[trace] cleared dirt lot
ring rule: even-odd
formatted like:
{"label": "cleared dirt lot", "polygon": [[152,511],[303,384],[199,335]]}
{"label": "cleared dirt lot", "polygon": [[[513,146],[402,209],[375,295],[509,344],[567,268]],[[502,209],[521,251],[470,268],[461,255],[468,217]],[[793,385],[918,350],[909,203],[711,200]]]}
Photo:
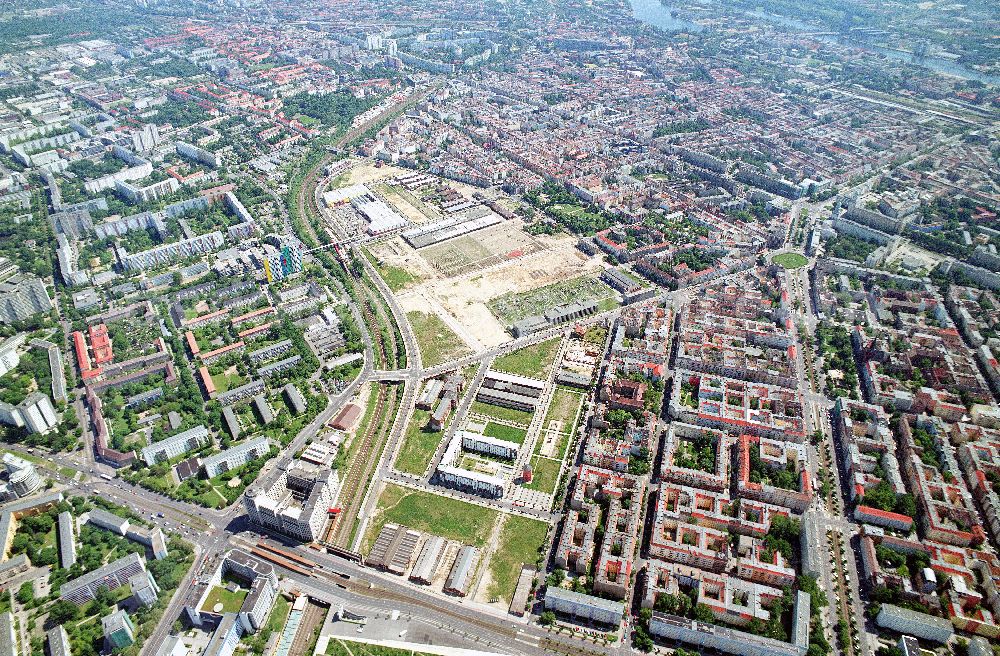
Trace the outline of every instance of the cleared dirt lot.
{"label": "cleared dirt lot", "polygon": [[[575,248],[575,240],[567,237],[546,239],[541,245],[549,247],[542,251],[510,260],[481,271],[454,278],[436,278],[430,279],[401,295],[400,302],[408,309],[425,309],[428,297],[433,308],[442,310],[449,316],[441,318],[461,337],[475,349],[491,347],[511,340],[506,328],[492,313],[487,306],[488,301],[505,293],[526,291],[603,269],[603,263],[600,257],[589,258]],[[480,344],[471,343],[472,334]]]}

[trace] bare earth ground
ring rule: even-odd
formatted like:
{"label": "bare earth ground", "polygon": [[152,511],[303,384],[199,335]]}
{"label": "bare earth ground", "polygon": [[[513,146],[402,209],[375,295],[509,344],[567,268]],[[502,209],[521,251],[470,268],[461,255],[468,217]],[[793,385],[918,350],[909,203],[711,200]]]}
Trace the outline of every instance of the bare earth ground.
{"label": "bare earth ground", "polygon": [[[397,236],[368,246],[371,253],[386,265],[403,269],[423,282],[411,284],[396,296],[405,311],[433,312],[474,351],[481,351],[511,340],[506,328],[486,306],[490,300],[503,294],[524,292],[603,269],[603,258],[586,256],[575,247],[576,239],[568,236],[532,236],[523,231],[521,221],[517,219],[416,251]],[[392,166],[375,167],[372,163],[363,162],[348,172],[345,184],[356,184],[382,180],[408,171]],[[397,194],[390,194],[386,198],[413,221],[422,212]],[[475,189],[452,180],[445,183],[470,198]]]}
{"label": "bare earth ground", "polygon": [[604,269],[600,257],[589,258],[576,249],[574,238],[547,238],[543,243],[548,249],[533,254],[510,260],[480,272],[454,278],[433,278],[399,295],[400,302],[406,309],[433,309],[461,337],[474,349],[489,348],[511,340],[505,325],[501,324],[487,307],[487,302],[497,296],[510,292],[523,292],[595,271]]}
{"label": "bare earth ground", "polygon": [[370,252],[380,261],[390,266],[402,268],[420,279],[426,279],[436,276],[436,271],[419,253],[404,242],[401,237],[397,236],[390,239],[368,245]]}

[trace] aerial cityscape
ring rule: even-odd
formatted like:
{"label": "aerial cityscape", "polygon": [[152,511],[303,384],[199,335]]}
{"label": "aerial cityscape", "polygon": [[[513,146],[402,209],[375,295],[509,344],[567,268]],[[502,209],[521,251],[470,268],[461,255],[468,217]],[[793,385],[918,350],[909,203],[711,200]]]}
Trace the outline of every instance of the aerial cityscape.
{"label": "aerial cityscape", "polygon": [[428,0],[4,0],[0,19],[0,656],[671,656],[1000,656],[1000,411],[1000,9],[994,0],[899,2],[860,0]]}

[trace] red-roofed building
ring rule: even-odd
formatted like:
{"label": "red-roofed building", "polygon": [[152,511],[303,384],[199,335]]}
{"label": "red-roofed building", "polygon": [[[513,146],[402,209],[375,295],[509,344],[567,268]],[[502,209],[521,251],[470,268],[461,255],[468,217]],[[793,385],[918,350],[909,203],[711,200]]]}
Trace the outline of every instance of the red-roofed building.
{"label": "red-roofed building", "polygon": [[213,380],[206,366],[201,366],[198,370],[199,376],[206,395],[210,398],[214,398],[216,392],[216,388]]}
{"label": "red-roofed building", "polygon": [[345,406],[331,422],[330,426],[338,430],[350,431],[355,426],[362,413],[360,407],[352,403]]}
{"label": "red-roofed building", "polygon": [[88,331],[90,339],[91,347],[94,357],[95,364],[102,364],[110,362],[114,359],[112,344],[108,334],[108,330],[105,324],[102,323],[91,326]]}
{"label": "red-roofed building", "polygon": [[185,339],[187,343],[189,350],[193,356],[197,356],[200,352],[200,348],[194,335],[192,331],[186,331],[185,335]]}

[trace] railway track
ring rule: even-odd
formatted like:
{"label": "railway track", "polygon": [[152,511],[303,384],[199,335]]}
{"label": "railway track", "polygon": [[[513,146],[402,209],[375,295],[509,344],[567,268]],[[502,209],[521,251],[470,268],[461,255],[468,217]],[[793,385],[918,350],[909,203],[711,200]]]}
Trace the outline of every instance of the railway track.
{"label": "railway track", "polygon": [[362,502],[360,494],[370,456],[376,442],[376,435],[380,428],[389,401],[386,385],[379,383],[372,420],[365,428],[360,446],[356,451],[342,484],[340,498],[347,500],[347,505],[343,506],[332,527],[328,541],[338,546],[347,548],[353,523]]}

